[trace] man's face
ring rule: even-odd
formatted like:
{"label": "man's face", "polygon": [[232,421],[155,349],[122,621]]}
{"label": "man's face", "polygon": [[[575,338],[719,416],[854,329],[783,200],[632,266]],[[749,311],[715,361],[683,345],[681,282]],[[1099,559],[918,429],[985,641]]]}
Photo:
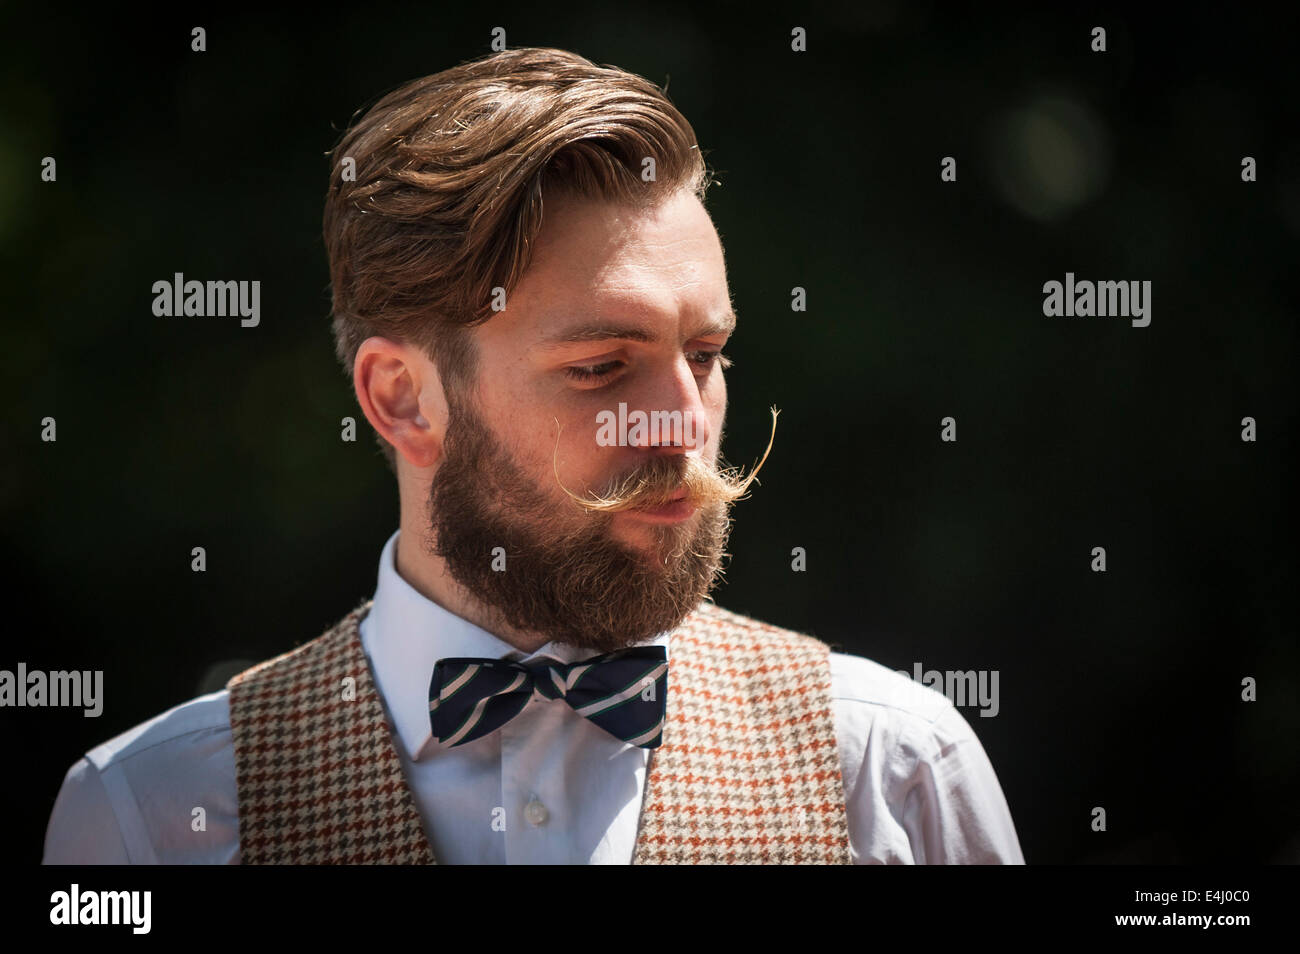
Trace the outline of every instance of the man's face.
{"label": "man's face", "polygon": [[[457,582],[511,625],[597,651],[611,651],[673,627],[709,591],[720,567],[727,533],[729,500],[716,470],[727,401],[720,351],[734,326],[720,241],[700,201],[683,191],[648,211],[549,195],[531,265],[501,312],[473,331],[478,358],[472,395],[447,394],[451,415],[443,454],[430,486],[430,543]],[[626,509],[590,512],[570,498],[619,497],[629,476],[644,478]],[[611,421],[629,420],[626,446],[608,446]],[[648,506],[684,493],[687,499],[664,506]],[[644,412],[647,427],[635,429],[636,411]],[[670,430],[666,420],[695,424]]]}

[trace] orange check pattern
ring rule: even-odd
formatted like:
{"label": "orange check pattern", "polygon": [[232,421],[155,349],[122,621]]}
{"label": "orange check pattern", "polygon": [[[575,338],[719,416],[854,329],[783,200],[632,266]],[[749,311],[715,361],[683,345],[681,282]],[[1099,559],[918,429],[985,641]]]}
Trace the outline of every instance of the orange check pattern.
{"label": "orange check pattern", "polygon": [[[819,640],[738,615],[704,601],[674,632],[670,640],[666,720],[661,747],[651,750],[633,864],[850,864],[847,819],[830,693],[829,648]],[[362,647],[358,626],[372,605],[367,600],[314,641],[236,675],[228,684],[238,790],[241,859],[245,864],[430,864],[435,863]]]}

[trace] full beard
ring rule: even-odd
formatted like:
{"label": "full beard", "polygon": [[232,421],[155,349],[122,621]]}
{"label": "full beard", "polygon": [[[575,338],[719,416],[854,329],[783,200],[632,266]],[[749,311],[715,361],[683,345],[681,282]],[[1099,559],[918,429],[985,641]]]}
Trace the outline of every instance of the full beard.
{"label": "full beard", "polygon": [[[611,537],[615,513],[585,512],[566,499],[560,502],[542,492],[518,466],[472,409],[453,399],[442,460],[432,480],[429,493],[430,551],[442,559],[452,579],[499,620],[520,631],[545,634],[554,640],[598,653],[611,652],[675,629],[710,591],[721,573],[730,526],[729,501],[703,500],[694,516],[675,526],[647,525],[653,542],[641,551]],[[654,458],[646,470],[663,478],[662,486],[670,486],[690,464],[682,455]]]}

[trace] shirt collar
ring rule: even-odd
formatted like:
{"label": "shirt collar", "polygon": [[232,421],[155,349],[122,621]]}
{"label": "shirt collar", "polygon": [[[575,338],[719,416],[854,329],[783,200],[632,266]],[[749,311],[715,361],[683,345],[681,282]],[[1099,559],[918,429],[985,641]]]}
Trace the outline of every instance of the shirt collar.
{"label": "shirt collar", "polygon": [[[401,742],[412,762],[429,746],[432,752],[444,747],[431,736],[428,694],[434,666],[439,659],[450,657],[504,658],[528,663],[544,656],[568,664],[597,654],[553,640],[527,655],[504,640],[457,615],[419,593],[396,570],[395,556],[400,529],[390,536],[380,555],[377,585],[372,607],[360,626],[363,646],[369,659],[379,691],[388,708]],[[669,632],[663,632],[636,645],[661,645],[668,654]]]}

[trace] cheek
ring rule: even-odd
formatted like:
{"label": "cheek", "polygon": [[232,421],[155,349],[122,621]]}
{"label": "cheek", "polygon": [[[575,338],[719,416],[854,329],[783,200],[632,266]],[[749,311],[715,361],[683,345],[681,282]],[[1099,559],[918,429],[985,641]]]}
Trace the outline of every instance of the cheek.
{"label": "cheek", "polygon": [[524,418],[517,414],[513,426],[517,441],[517,459],[545,492],[563,496],[563,492],[557,483],[557,476],[572,491],[579,492],[584,483],[590,485],[601,481],[612,457],[607,456],[616,449],[600,448],[596,442],[597,425],[594,414],[566,412],[548,409],[545,413]]}
{"label": "cheek", "polygon": [[626,448],[601,446],[597,441],[598,426],[593,413],[571,421],[565,427],[565,436],[561,443],[561,477],[570,474],[590,484],[600,483],[622,453],[626,453]]}
{"label": "cheek", "polygon": [[721,435],[727,408],[727,395],[725,381],[719,378],[717,385],[711,387],[704,397],[709,412],[710,426],[709,448],[711,453],[716,456],[720,446]]}

